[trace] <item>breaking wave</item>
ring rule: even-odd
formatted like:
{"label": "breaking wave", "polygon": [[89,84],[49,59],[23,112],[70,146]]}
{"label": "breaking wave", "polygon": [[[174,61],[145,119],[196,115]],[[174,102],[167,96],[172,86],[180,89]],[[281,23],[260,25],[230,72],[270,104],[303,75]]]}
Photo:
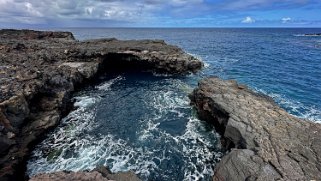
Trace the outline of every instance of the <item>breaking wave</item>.
{"label": "breaking wave", "polygon": [[266,91],[259,89],[261,90],[256,90],[273,98],[276,102],[277,103],[288,112],[291,114],[300,118],[306,119],[314,122],[321,123],[321,110],[318,109],[314,106],[307,106],[298,101],[294,101],[281,95],[274,93],[267,93]]}

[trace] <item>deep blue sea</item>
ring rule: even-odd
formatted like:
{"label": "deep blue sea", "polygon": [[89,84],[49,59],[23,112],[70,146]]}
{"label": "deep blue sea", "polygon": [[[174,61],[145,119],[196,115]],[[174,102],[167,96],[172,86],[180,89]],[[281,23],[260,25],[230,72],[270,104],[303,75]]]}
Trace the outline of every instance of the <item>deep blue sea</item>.
{"label": "deep blue sea", "polygon": [[293,115],[312,121],[321,122],[321,37],[307,37],[302,35],[306,33],[320,33],[321,29],[284,29],[278,28],[270,29],[266,28],[244,29],[205,28],[181,29],[121,28],[99,29],[76,28],[62,30],[73,32],[76,38],[80,40],[97,38],[138,39],[163,39],[168,43],[180,46],[187,52],[203,60],[206,65],[202,71],[195,75],[190,75],[183,77],[174,77],[154,74],[133,72],[107,75],[102,76],[99,82],[90,86],[74,95],[76,109],[70,113],[52,133],[48,134],[47,138],[36,147],[28,163],[28,174],[32,175],[43,172],[50,172],[60,170],[79,170],[92,169],[99,165],[107,165],[113,172],[133,170],[144,180],[210,180],[215,165],[220,159],[222,155],[219,142],[219,136],[211,126],[197,118],[195,112],[189,105],[189,100],[187,96],[196,86],[199,79],[208,76],[218,76],[224,79],[235,79],[239,82],[247,85],[256,91],[269,95],[283,108]]}

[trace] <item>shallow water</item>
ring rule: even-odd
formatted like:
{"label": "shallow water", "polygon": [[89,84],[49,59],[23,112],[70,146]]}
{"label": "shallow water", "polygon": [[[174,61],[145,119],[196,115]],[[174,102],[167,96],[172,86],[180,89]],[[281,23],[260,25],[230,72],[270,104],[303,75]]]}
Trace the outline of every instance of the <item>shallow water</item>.
{"label": "shallow water", "polygon": [[194,111],[189,105],[188,93],[196,86],[199,79],[206,76],[215,75],[225,79],[232,78],[248,85],[254,90],[270,95],[282,107],[292,114],[310,121],[321,121],[321,37],[312,37],[296,36],[305,33],[321,32],[321,29],[70,29],[78,39],[115,37],[121,39],[146,39],[151,38],[164,39],[169,43],[178,45],[188,52],[202,59],[206,64],[206,68],[196,75],[191,75],[184,77],[157,76],[145,73],[128,73],[103,77],[98,85],[90,86],[75,95],[75,104],[78,108],[71,112],[53,132],[35,149],[31,158],[28,163],[28,174],[32,175],[37,173],[64,170],[77,170],[92,169],[99,165],[107,165],[114,171],[134,170],[143,180],[209,180],[214,166],[222,155],[219,144],[219,137],[212,127],[204,122],[197,119]]}

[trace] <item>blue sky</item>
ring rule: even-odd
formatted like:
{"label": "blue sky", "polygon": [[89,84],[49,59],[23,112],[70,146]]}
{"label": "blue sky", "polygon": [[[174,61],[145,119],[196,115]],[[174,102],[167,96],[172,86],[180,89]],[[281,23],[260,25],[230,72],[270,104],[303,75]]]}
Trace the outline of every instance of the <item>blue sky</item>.
{"label": "blue sky", "polygon": [[321,0],[31,0],[27,1],[19,0],[0,0],[0,28],[20,28],[53,27],[321,27]]}

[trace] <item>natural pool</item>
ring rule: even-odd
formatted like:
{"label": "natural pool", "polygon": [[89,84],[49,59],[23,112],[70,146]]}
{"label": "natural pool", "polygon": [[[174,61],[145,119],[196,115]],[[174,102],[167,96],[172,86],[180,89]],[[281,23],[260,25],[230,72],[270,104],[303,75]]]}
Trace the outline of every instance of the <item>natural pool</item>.
{"label": "natural pool", "polygon": [[106,77],[97,85],[89,86],[84,90],[75,94],[75,110],[71,112],[53,132],[40,144],[36,148],[28,164],[28,174],[32,175],[38,173],[62,170],[75,170],[93,169],[97,166],[102,165],[108,166],[114,172],[121,171],[134,170],[143,180],[209,180],[216,162],[221,158],[219,138],[213,127],[202,121],[198,120],[193,109],[189,104],[188,94],[192,91],[191,85],[186,84],[184,78],[164,76],[156,76],[149,73],[133,72]]}

